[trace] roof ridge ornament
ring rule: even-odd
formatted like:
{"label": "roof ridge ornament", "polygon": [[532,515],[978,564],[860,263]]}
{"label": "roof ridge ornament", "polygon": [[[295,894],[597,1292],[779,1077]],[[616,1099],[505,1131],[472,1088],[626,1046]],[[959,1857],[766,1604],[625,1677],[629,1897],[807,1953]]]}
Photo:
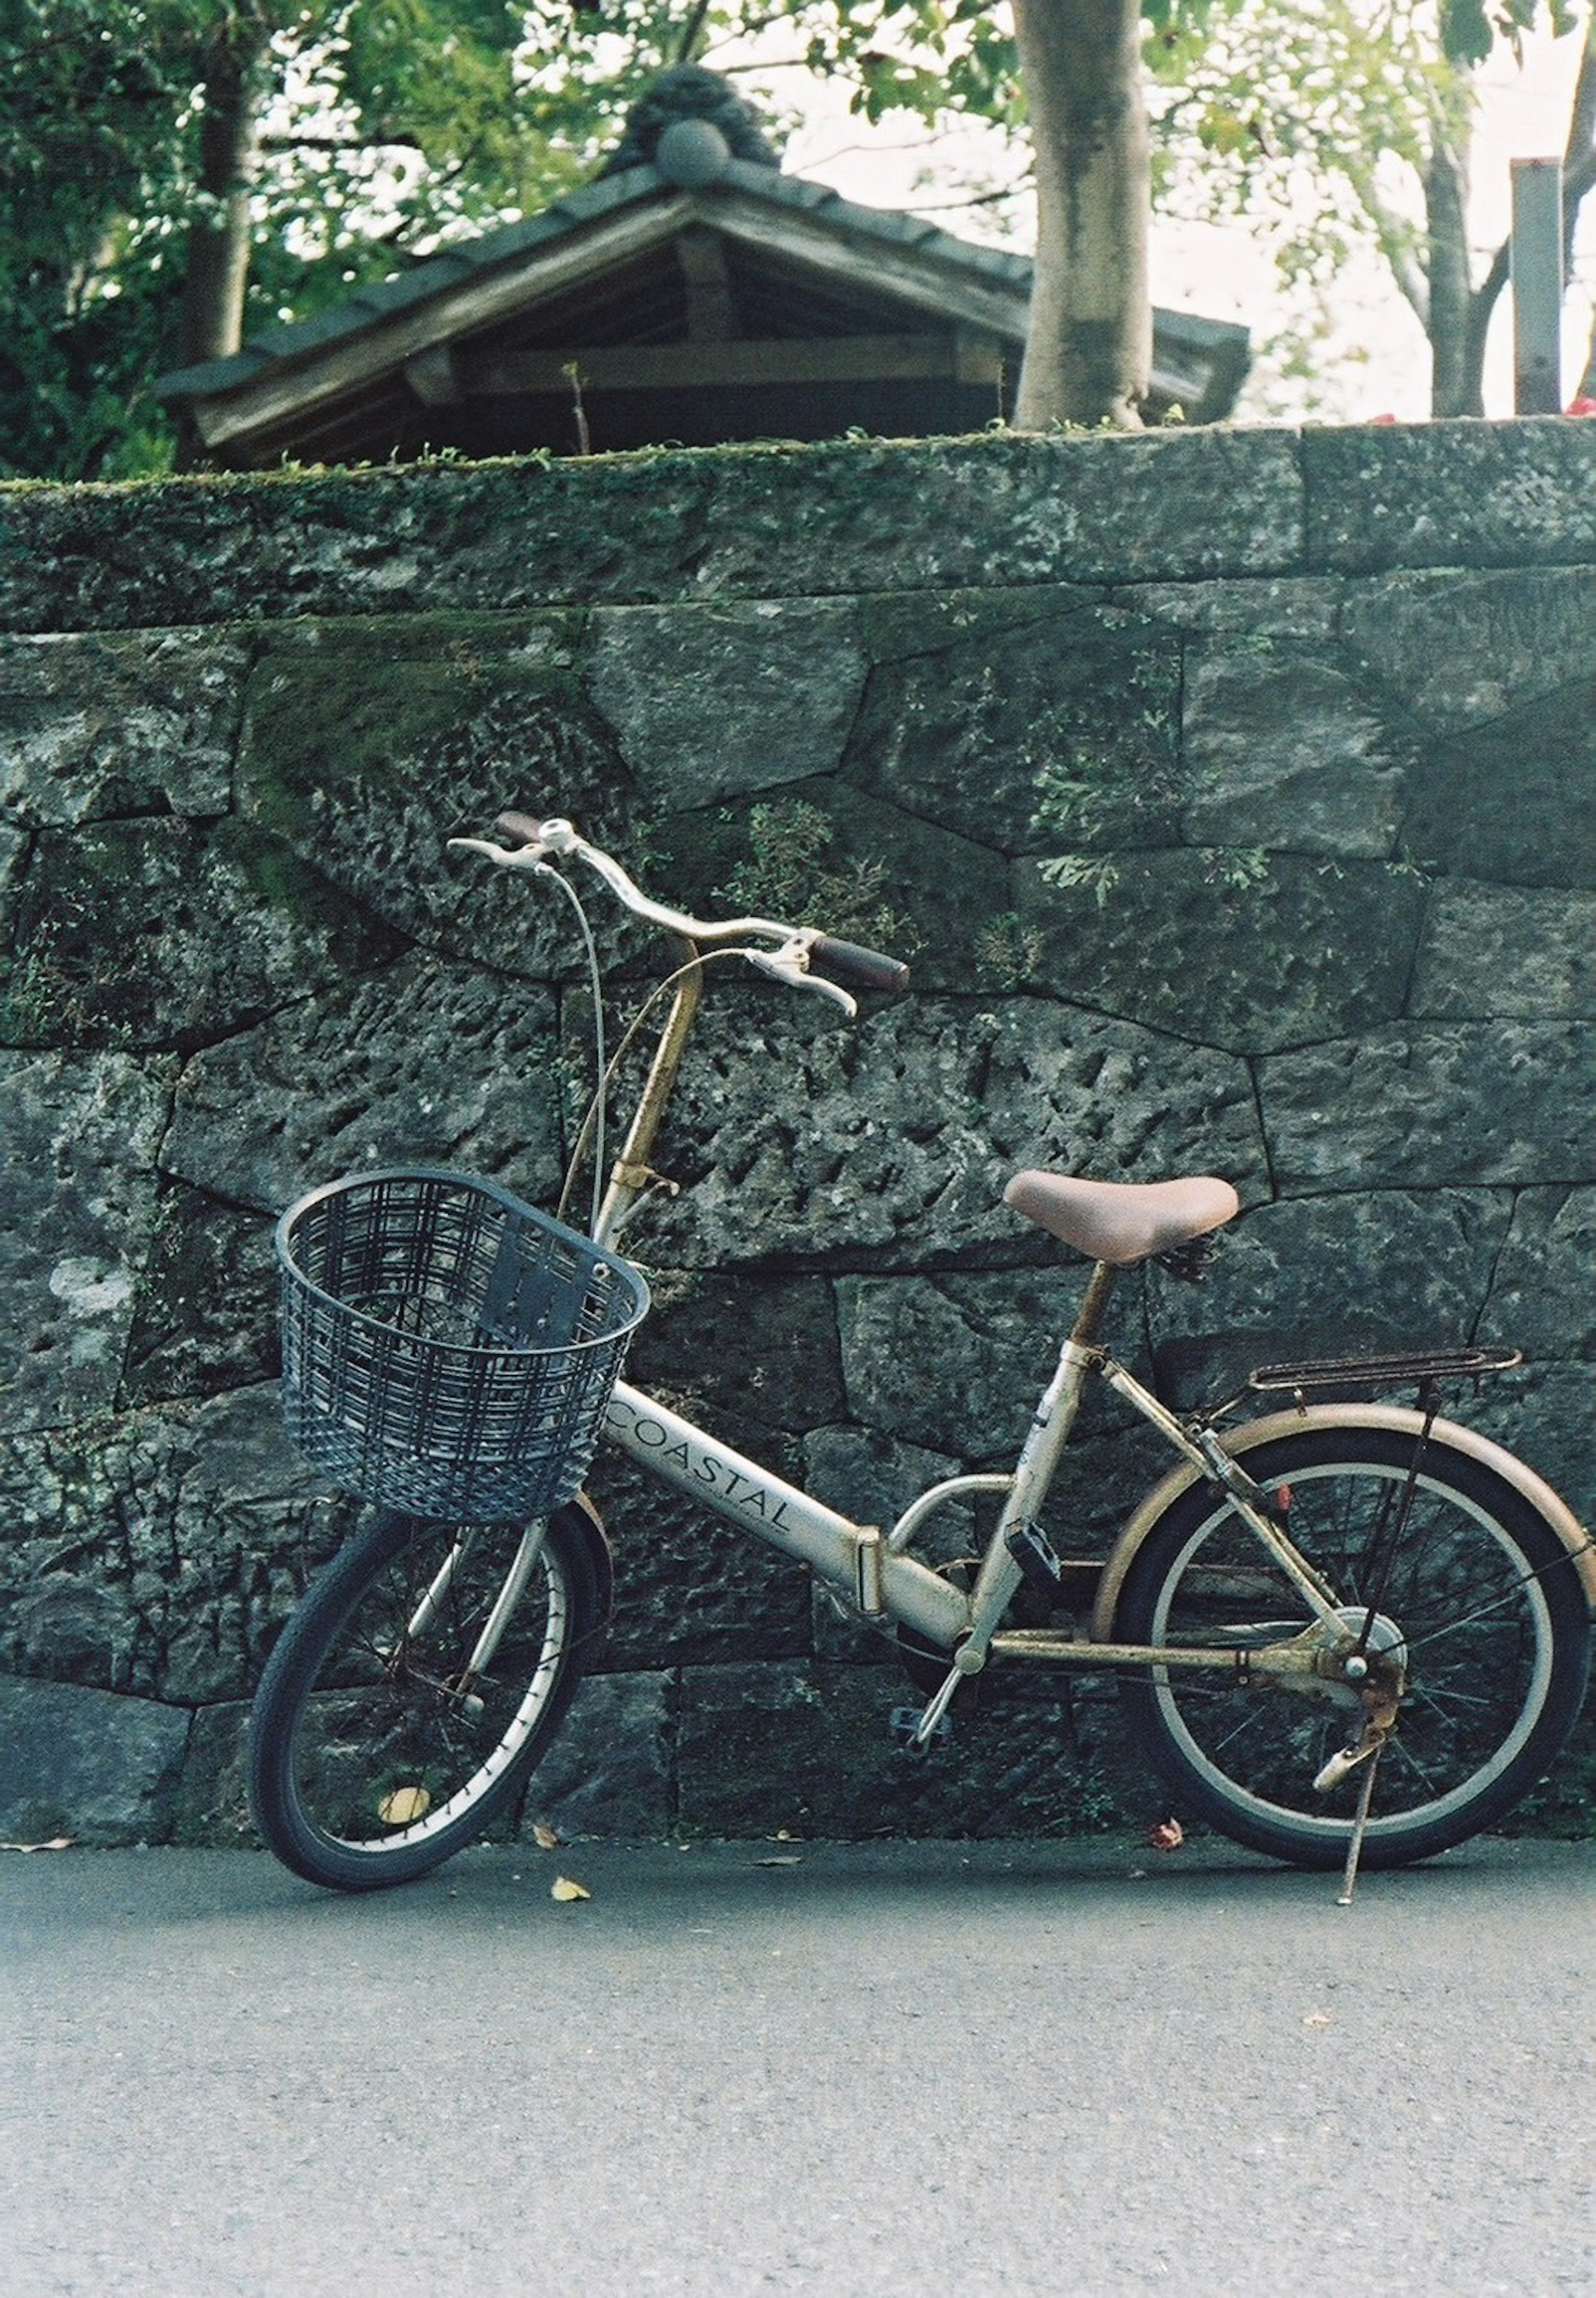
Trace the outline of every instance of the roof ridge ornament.
{"label": "roof ridge ornament", "polygon": [[724,75],[701,65],[685,64],[664,70],[630,107],[621,141],[599,172],[601,178],[650,162],[669,180],[692,187],[716,179],[731,159],[774,170],[781,168],[781,157],[765,132],[767,123]]}

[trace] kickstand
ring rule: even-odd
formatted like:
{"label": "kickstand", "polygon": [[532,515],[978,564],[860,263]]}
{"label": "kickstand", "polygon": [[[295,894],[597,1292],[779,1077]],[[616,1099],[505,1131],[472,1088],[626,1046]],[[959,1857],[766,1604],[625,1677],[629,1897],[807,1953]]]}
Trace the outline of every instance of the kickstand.
{"label": "kickstand", "polygon": [[1352,1831],[1349,1841],[1341,1891],[1336,1905],[1345,1907],[1352,1904],[1363,1841],[1371,1807],[1374,1784],[1381,1747],[1377,1744],[1371,1753],[1365,1767]]}

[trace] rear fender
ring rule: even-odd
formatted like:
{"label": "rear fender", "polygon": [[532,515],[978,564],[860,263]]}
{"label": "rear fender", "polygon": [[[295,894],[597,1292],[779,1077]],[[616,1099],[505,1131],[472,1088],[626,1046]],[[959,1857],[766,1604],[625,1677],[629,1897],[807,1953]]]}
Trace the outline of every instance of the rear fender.
{"label": "rear fender", "polygon": [[[1530,1468],[1501,1446],[1463,1426],[1437,1418],[1430,1428],[1429,1442],[1482,1467],[1514,1490],[1545,1519],[1570,1553],[1584,1587],[1589,1606],[1596,1613],[1596,1550],[1591,1535],[1556,1492]],[[1226,1452],[1241,1460],[1255,1448],[1290,1435],[1332,1428],[1394,1430],[1418,1437],[1426,1427],[1423,1415],[1409,1408],[1369,1404],[1312,1407],[1274,1414],[1224,1433],[1221,1441]],[[1114,1641],[1116,1615],[1126,1575],[1154,1525],[1171,1504],[1203,1477],[1200,1468],[1184,1462],[1145,1497],[1121,1531],[1104,1566],[1098,1587],[1091,1625],[1094,1641]]]}

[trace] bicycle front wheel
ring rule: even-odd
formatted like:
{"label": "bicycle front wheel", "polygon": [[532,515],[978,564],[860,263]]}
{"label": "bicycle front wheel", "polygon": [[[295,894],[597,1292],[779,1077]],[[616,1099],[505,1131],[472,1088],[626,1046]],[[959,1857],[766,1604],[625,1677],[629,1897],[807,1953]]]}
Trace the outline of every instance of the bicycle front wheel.
{"label": "bicycle front wheel", "polygon": [[270,1849],[295,1872],[326,1888],[363,1891],[417,1878],[486,1833],[510,1811],[567,1707],[599,1623],[596,1576],[583,1521],[573,1508],[537,1524],[436,1525],[388,1512],[378,1514],[319,1574],[285,1627],[263,1674],[252,1715],[249,1781],[257,1823]]}
{"label": "bicycle front wheel", "polygon": [[[1329,1584],[1354,1637],[1374,1614],[1371,1649],[1399,1651],[1406,1683],[1395,1728],[1380,1753],[1362,1864],[1392,1867],[1436,1854],[1501,1819],[1549,1766],[1578,1715],[1588,1671],[1591,1622],[1583,1584],[1562,1540],[1526,1499],[1483,1464],[1434,1440],[1410,1496],[1414,1440],[1399,1430],[1341,1426],[1290,1434],[1246,1452],[1246,1471],[1281,1501],[1292,1542]],[[1241,1659],[1226,1669],[1156,1667],[1122,1683],[1121,1697],[1140,1747],[1182,1809],[1240,1843],[1308,1868],[1333,1868],[1344,1861],[1362,1781],[1360,1767],[1324,1795],[1313,1784],[1330,1756],[1360,1739],[1367,1714],[1352,1687],[1319,1679],[1252,1677]],[[1203,1484],[1182,1492],[1152,1527],[1127,1574],[1117,1633],[1126,1642],[1211,1646],[1238,1653],[1289,1640],[1311,1624],[1307,1608],[1222,1496]]]}

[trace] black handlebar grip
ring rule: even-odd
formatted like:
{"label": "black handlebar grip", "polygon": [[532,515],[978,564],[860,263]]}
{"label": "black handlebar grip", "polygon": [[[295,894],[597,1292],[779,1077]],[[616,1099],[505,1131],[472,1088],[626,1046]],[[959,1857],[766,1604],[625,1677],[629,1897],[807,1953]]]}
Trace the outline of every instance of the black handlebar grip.
{"label": "black handlebar grip", "polygon": [[906,963],[863,946],[822,934],[815,937],[808,946],[811,970],[844,986],[899,993],[907,988],[911,973]]}
{"label": "black handlebar grip", "polygon": [[539,820],[516,811],[506,811],[496,817],[495,829],[500,835],[517,845],[534,845],[540,843],[542,836],[542,824]]}

